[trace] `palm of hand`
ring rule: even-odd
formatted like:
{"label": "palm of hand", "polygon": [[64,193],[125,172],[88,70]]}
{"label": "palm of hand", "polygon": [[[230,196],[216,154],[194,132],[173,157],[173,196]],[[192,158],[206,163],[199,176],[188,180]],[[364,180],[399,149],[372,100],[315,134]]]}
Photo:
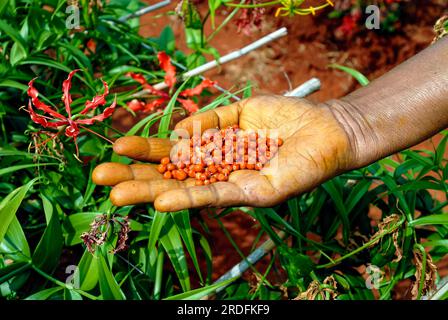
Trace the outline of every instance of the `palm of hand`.
{"label": "palm of hand", "polygon": [[[211,206],[218,207],[245,205],[259,207],[272,206],[302,192],[309,190],[347,168],[351,155],[347,136],[328,108],[316,106],[305,100],[275,96],[262,96],[245,100],[235,104],[199,114],[181,121],[176,127],[186,129],[191,135],[193,120],[200,121],[202,130],[218,127],[224,128],[237,123],[243,130],[252,129],[276,130],[284,142],[278,153],[261,171],[247,170],[240,170],[231,173],[227,182],[219,182],[204,186],[194,186],[194,179],[188,179],[184,181],[168,180],[162,178],[153,165],[147,164],[135,164],[130,166],[108,163],[98,165],[93,174],[94,182],[101,185],[114,185],[111,195],[112,202],[117,205],[126,205],[153,201],[157,210],[164,211],[175,211],[187,208]],[[160,139],[149,139],[137,137],[126,137],[118,139],[114,146],[115,152],[139,160],[156,161],[168,155],[171,145],[169,141]]]}

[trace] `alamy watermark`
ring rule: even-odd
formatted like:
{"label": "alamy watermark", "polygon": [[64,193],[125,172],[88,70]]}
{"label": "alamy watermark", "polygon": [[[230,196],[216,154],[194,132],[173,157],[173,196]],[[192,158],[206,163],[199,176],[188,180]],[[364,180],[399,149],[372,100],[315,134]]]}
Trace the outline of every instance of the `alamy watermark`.
{"label": "alamy watermark", "polygon": [[73,289],[80,289],[80,282],[79,271],[78,266],[74,265],[68,265],[66,268],[65,273],[68,274],[68,277],[67,277],[65,282],[67,286]]}
{"label": "alamy watermark", "polygon": [[365,12],[368,16],[365,22],[365,27],[369,30],[374,30],[372,29],[378,30],[380,29],[381,15],[380,8],[376,5],[370,5],[366,7]]}
{"label": "alamy watermark", "polygon": [[365,281],[365,284],[368,289],[379,289],[384,276],[383,272],[379,267],[375,265],[369,264],[366,269],[366,274],[368,274],[368,276]]}
{"label": "alamy watermark", "polygon": [[80,10],[78,5],[74,4],[67,6],[65,11],[68,16],[66,20],[66,28],[71,29],[80,29]]}

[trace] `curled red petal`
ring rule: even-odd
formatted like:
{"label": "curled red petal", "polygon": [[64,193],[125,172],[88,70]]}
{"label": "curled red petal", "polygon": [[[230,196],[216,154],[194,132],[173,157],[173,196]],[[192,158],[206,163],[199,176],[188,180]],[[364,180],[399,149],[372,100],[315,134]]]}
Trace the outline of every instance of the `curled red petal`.
{"label": "curled red petal", "polygon": [[138,74],[133,72],[129,72],[125,75],[131,77],[132,79],[136,81],[142,85],[148,84],[146,79],[142,74]]}
{"label": "curled red petal", "polygon": [[116,96],[112,104],[108,107],[104,109],[102,113],[96,116],[92,117],[88,119],[82,119],[76,120],[74,121],[78,124],[83,124],[90,125],[94,123],[96,121],[100,121],[98,122],[104,121],[104,120],[112,115],[116,106]]}
{"label": "curled red petal", "polygon": [[98,106],[102,106],[106,103],[106,99],[105,98],[109,93],[109,89],[108,85],[105,81],[101,80],[103,83],[104,88],[104,92],[102,95],[98,95],[94,97],[93,97],[92,101],[87,100],[85,107],[80,113],[81,114],[85,114],[91,110],[95,110]]}
{"label": "curled red petal", "polygon": [[169,97],[169,95],[163,91],[156,89],[148,83],[145,77],[141,74],[134,73],[132,72],[128,72],[127,75],[142,85],[144,89],[145,89],[151,93],[151,94],[163,97]]}
{"label": "curled red petal", "polygon": [[34,81],[38,78],[34,78],[29,82],[28,87],[27,93],[35,107],[40,110],[41,110],[50,115],[56,118],[62,119],[66,119],[66,118],[51,107],[42,102],[38,99],[39,92],[37,90],[34,86]]}
{"label": "curled red petal", "polygon": [[67,127],[65,129],[65,134],[67,137],[71,137],[75,138],[79,135],[80,131],[77,125],[74,121],[71,121]]}
{"label": "curled red petal", "polygon": [[193,100],[187,99],[182,99],[178,98],[177,101],[180,102],[184,109],[185,109],[190,113],[194,113],[198,111],[199,110],[198,106]]}
{"label": "curled red petal", "polygon": [[72,71],[68,75],[67,79],[63,81],[63,86],[62,84],[63,91],[63,95],[62,99],[64,103],[68,117],[71,118],[71,106],[72,100],[69,90],[70,92],[71,86],[71,82],[72,78],[76,72],[80,71],[80,69],[76,69]]}
{"label": "curled red petal", "polygon": [[133,99],[127,103],[127,107],[131,110],[135,112],[139,111],[143,109],[145,105],[145,103],[136,99]]}
{"label": "curled red petal", "polygon": [[200,84],[193,88],[187,89],[181,92],[180,95],[186,97],[190,97],[200,95],[204,89],[211,87],[213,87],[216,83],[217,82],[208,79],[204,79]]}
{"label": "curled red petal", "polygon": [[150,112],[163,105],[164,102],[168,100],[165,98],[158,98],[160,99],[156,99],[150,102],[145,104],[143,111],[147,113]]}
{"label": "curled red petal", "polygon": [[162,70],[164,70],[166,74],[164,78],[165,82],[170,88],[173,87],[176,81],[176,68],[171,64],[171,60],[169,56],[164,52],[163,51],[158,53],[158,56],[159,64]]}
{"label": "curled red petal", "polygon": [[41,125],[41,126],[45,128],[50,127],[55,128],[68,123],[68,121],[66,120],[53,122],[49,121],[44,117],[38,114],[33,110],[31,101],[30,99],[28,107],[28,111],[30,115],[31,120],[36,123]]}

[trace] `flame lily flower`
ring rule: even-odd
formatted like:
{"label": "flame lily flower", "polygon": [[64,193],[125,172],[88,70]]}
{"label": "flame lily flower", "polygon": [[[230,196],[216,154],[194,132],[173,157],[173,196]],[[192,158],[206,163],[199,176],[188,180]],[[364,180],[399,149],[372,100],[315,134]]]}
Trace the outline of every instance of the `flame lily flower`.
{"label": "flame lily flower", "polygon": [[[104,87],[104,93],[100,95],[95,96],[91,101],[87,100],[84,109],[78,114],[72,115],[71,107],[72,99],[70,93],[72,77],[80,70],[77,69],[70,72],[66,80],[63,81],[62,89],[63,93],[62,98],[67,115],[63,115],[38,99],[39,93],[34,86],[34,82],[36,78],[32,79],[29,83],[27,93],[30,98],[27,111],[29,112],[31,120],[45,128],[54,128],[65,127],[65,129],[60,131],[55,137],[63,131],[68,138],[73,138],[76,148],[76,156],[79,152],[77,142],[77,138],[80,133],[80,127],[88,131],[97,134],[93,131],[83,126],[86,125],[91,125],[96,121],[101,122],[112,115],[116,105],[116,97],[110,106],[104,109],[101,114],[87,118],[87,113],[95,110],[100,106],[106,105],[106,101],[105,97],[109,94],[109,88],[107,83],[102,80]],[[33,109],[33,105],[37,109],[43,111],[43,114],[39,114]]]}
{"label": "flame lily flower", "polygon": [[[143,88],[147,90],[153,95],[158,97],[158,98],[148,103],[140,102],[134,99],[127,104],[129,108],[134,111],[150,112],[157,108],[162,106],[171,99],[169,94],[161,90],[159,90],[150,85],[142,74],[138,74],[131,72],[126,74],[142,85]],[[184,90],[180,93],[177,99],[184,109],[191,113],[198,111],[199,107],[194,101],[188,98],[200,95],[204,89],[214,86],[216,82],[205,78],[200,84],[193,88]],[[158,55],[159,64],[161,68],[165,73],[164,81],[169,88],[173,88],[176,82],[176,68],[171,63],[170,57],[164,52],[159,52]]]}

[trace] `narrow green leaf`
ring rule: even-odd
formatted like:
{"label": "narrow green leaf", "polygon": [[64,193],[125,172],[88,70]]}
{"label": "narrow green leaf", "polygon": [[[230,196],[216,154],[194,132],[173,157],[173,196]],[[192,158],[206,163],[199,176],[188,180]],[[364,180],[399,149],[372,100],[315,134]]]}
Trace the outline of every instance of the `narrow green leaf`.
{"label": "narrow green leaf", "polygon": [[347,73],[356,79],[362,86],[366,86],[368,85],[370,81],[364,75],[358,71],[352,68],[344,66],[337,64],[330,64],[329,67],[332,68],[338,69]]}
{"label": "narrow green leaf", "polygon": [[1,20],[0,21],[0,30],[2,31],[10,37],[15,43],[19,43],[23,48],[27,48],[27,43],[20,33],[16,28],[12,27],[5,22],[7,21]]}
{"label": "narrow green leaf", "polygon": [[425,216],[414,220],[409,224],[412,226],[435,225],[437,225],[441,224],[444,225],[448,225],[448,214],[444,213],[446,214],[441,214]]}
{"label": "narrow green leaf", "polygon": [[52,287],[54,288],[45,289],[40,291],[25,298],[25,300],[46,300],[48,299],[55,294],[63,289],[63,287]]}
{"label": "narrow green leaf", "polygon": [[159,236],[163,226],[169,216],[165,213],[163,213],[156,211],[151,225],[149,237],[148,242],[148,250],[150,253],[156,250],[156,244],[159,239]]}
{"label": "narrow green leaf", "polygon": [[213,293],[220,288],[224,287],[228,285],[238,278],[232,278],[230,279],[216,283],[212,285],[197,289],[186,292],[166,298],[165,300],[198,300],[204,297]]}
{"label": "narrow green leaf", "polygon": [[26,50],[19,42],[15,42],[12,46],[11,48],[10,55],[10,62],[12,66],[16,65],[16,64],[28,56],[26,55],[28,54]]}
{"label": "narrow green leaf", "polygon": [[0,269],[0,284],[1,284],[15,276],[29,269],[31,265],[29,262],[22,261],[20,262],[16,262]]}
{"label": "narrow green leaf", "polygon": [[190,214],[188,210],[184,210],[174,213],[170,213],[176,226],[189,253],[201,282],[203,282],[203,278],[200,269],[199,262],[197,257],[196,250],[193,238],[193,231],[190,222]]}
{"label": "narrow green leaf", "polygon": [[364,196],[367,192],[372,182],[371,180],[363,180],[358,183],[355,186],[351,191],[344,204],[347,212],[350,213],[356,205]]}
{"label": "narrow green leaf", "polygon": [[0,80],[0,87],[5,87],[14,88],[22,91],[26,91],[28,88],[27,86],[19,82],[12,80],[4,79],[6,80]]}
{"label": "narrow green leaf", "polygon": [[0,243],[2,242],[10,224],[14,217],[26,194],[34,183],[39,179],[35,178],[23,186],[16,189],[12,192],[6,196],[0,204]]}
{"label": "narrow green leaf", "polygon": [[8,255],[12,259],[16,261],[29,261],[31,256],[29,245],[19,221],[18,221],[17,217],[13,217],[13,219],[11,222],[2,242],[0,242],[0,252]]}
{"label": "narrow green leaf", "polygon": [[172,96],[171,99],[164,110],[163,116],[161,119],[159,126],[158,133],[158,137],[161,138],[168,138],[168,133],[172,115],[174,107],[176,103],[176,100],[182,90],[187,83],[189,79],[186,79],[182,84],[176,91]]}
{"label": "narrow green leaf", "polygon": [[0,176],[20,170],[25,169],[44,166],[49,166],[60,165],[57,163],[32,163],[34,164],[29,164],[17,165],[8,167],[1,169],[0,170]]}
{"label": "narrow green leaf", "polygon": [[32,259],[35,266],[44,271],[50,273],[55,269],[59,262],[59,258],[61,254],[63,245],[63,241],[62,230],[57,213],[53,212],[50,220],[47,227],[44,232],[34,252]]}
{"label": "narrow green leaf", "polygon": [[97,259],[98,267],[98,273],[101,295],[103,300],[124,300],[125,296],[115,279],[106,262],[104,257],[101,253],[97,253],[95,257]]}
{"label": "narrow green leaf", "polygon": [[342,192],[336,184],[338,180],[335,178],[322,185],[327,192],[330,196],[334,203],[335,208],[338,213],[343,225],[343,233],[344,241],[348,240],[350,229],[350,222],[348,216],[348,212],[344,204],[343,199]]}
{"label": "narrow green leaf", "polygon": [[183,291],[190,291],[190,280],[187,262],[180,235],[177,229],[172,221],[171,221],[170,225],[165,224],[163,227],[164,231],[164,235],[160,239],[160,241],[172,263],[172,264],[177,275]]}
{"label": "narrow green leaf", "polygon": [[98,259],[97,259],[87,250],[85,250],[76,270],[74,276],[75,281],[77,281],[81,290],[88,291],[92,290],[97,285],[99,277],[98,263]]}

